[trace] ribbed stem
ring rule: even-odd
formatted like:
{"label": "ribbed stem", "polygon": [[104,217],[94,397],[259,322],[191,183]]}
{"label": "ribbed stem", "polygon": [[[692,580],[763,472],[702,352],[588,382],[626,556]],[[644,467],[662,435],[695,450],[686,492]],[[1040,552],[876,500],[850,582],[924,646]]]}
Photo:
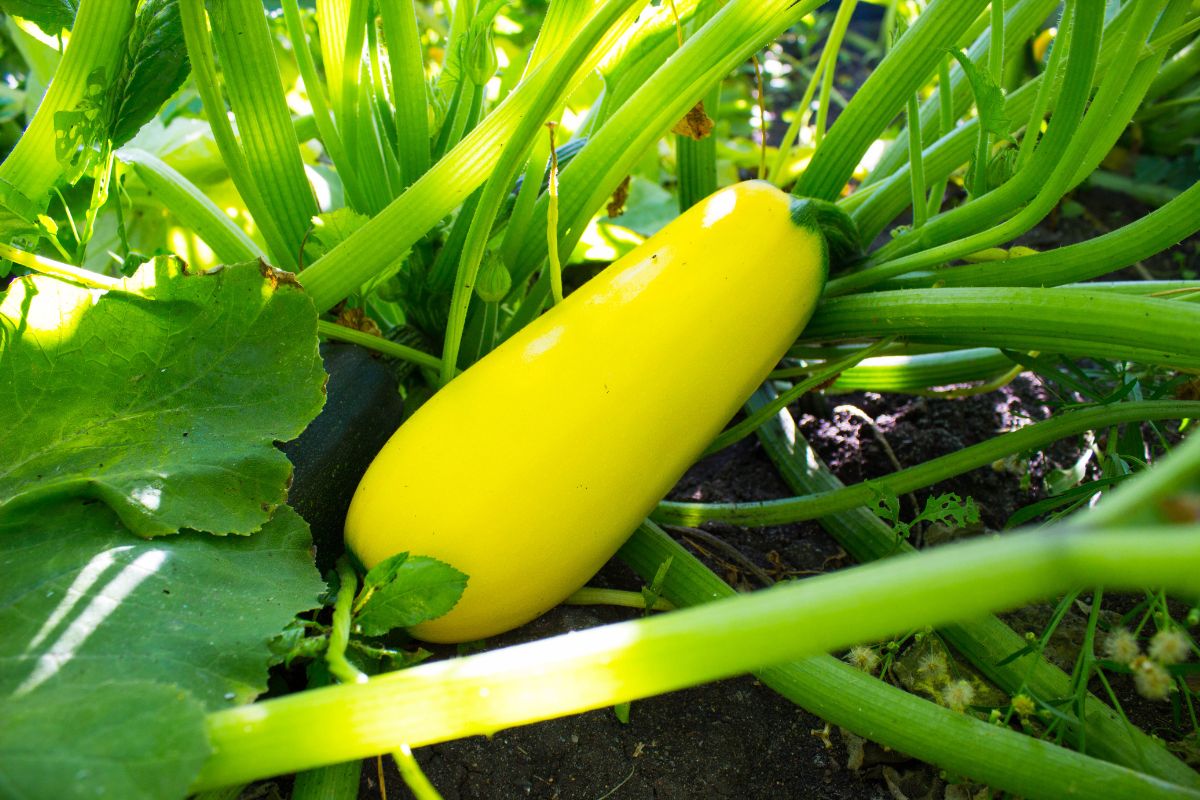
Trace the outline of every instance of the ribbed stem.
{"label": "ribbed stem", "polygon": [[[197,790],[397,749],[402,743],[413,747],[588,710],[693,685],[891,635],[923,625],[939,625],[1018,605],[1080,585],[1123,587],[1156,585],[1185,594],[1196,591],[1195,576],[1200,569],[1200,526],[1165,529],[1145,528],[1098,534],[1091,531],[1048,536],[1038,532],[961,543],[786,584],[694,608],[583,631],[472,656],[426,664],[359,683],[328,687],[210,714],[207,728],[213,753],[193,788]],[[1105,772],[1107,796],[1182,796],[1183,789],[1132,772],[1091,762],[1091,769]],[[1062,787],[1058,773],[1049,773],[1052,784]]]}
{"label": "ribbed stem", "polygon": [[1200,370],[1200,337],[1180,335],[1185,331],[1200,330],[1200,308],[1194,304],[1077,288],[1042,289],[1014,287],[1000,289],[966,288],[893,291],[824,299],[803,334],[803,341],[825,341],[854,338],[896,336],[912,342],[967,347],[986,346],[1057,353],[1069,356],[1128,360]]}

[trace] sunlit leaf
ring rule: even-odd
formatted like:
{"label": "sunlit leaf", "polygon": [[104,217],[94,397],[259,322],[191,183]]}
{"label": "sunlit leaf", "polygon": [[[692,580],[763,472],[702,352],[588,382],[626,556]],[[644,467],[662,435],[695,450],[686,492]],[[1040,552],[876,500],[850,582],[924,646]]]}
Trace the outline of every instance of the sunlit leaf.
{"label": "sunlit leaf", "polygon": [[149,541],[131,535],[103,504],[72,500],[7,516],[0,525],[0,624],[4,645],[0,652],[0,696],[24,696],[35,690],[64,685],[98,684],[111,679],[156,681],[184,688],[210,709],[249,701],[265,690],[272,653],[268,644],[299,612],[315,607],[324,588],[312,560],[308,526],[286,505],[254,536],[221,538],[192,533]]}
{"label": "sunlit leaf", "polygon": [[381,635],[393,629],[409,627],[440,616],[450,611],[459,600],[468,580],[467,575],[440,561],[426,556],[411,556],[395,567],[389,566],[380,577],[388,577],[387,582],[377,585],[373,593],[354,619],[361,632],[368,636]]}
{"label": "sunlit leaf", "polygon": [[317,350],[316,317],[312,302],[290,278],[253,262],[190,275],[173,259],[161,258],[141,267],[119,292],[88,289],[44,276],[19,278],[0,299],[0,397],[7,414],[5,435],[0,440],[0,519],[15,508],[80,497],[104,501],[137,535],[152,536],[189,528],[217,533],[251,533],[285,500],[290,464],[273,444],[296,437],[322,406],[324,374]]}

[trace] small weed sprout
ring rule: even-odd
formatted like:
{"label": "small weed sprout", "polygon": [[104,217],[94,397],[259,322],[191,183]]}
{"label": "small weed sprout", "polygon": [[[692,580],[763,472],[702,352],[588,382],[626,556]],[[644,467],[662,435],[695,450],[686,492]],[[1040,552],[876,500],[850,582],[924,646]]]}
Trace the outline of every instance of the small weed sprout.
{"label": "small weed sprout", "polygon": [[1012,709],[1020,718],[1025,719],[1033,715],[1036,711],[1036,704],[1034,700],[1026,694],[1020,693],[1013,697],[1012,702]]}
{"label": "small weed sprout", "polygon": [[1171,665],[1181,663],[1187,660],[1191,651],[1191,643],[1187,634],[1179,629],[1168,629],[1157,632],[1149,643],[1148,654],[1150,658],[1162,665]]}
{"label": "small weed sprout", "polygon": [[1146,698],[1156,700],[1166,700],[1174,686],[1172,679],[1166,669],[1159,663],[1145,656],[1139,656],[1129,665],[1133,669],[1135,684],[1138,692]]}
{"label": "small weed sprout", "polygon": [[1141,652],[1140,646],[1135,635],[1127,629],[1122,627],[1112,631],[1107,638],[1104,645],[1105,655],[1114,662],[1125,665],[1131,665],[1134,660],[1140,656]]}
{"label": "small weed sprout", "polygon": [[948,684],[942,691],[942,700],[947,707],[955,711],[962,712],[973,702],[975,695],[975,690],[968,680],[958,680]]}
{"label": "small weed sprout", "polygon": [[858,645],[850,649],[846,656],[846,660],[855,667],[864,672],[870,674],[874,674],[878,668],[880,663],[880,657],[874,648],[862,645]]}

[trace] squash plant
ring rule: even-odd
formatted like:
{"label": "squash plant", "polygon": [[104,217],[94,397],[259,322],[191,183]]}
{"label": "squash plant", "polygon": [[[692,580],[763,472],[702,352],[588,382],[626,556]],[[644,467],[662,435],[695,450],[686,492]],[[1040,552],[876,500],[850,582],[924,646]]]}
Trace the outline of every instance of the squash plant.
{"label": "squash plant", "polygon": [[[295,796],[355,796],[359,758],[391,752],[415,795],[431,797],[410,748],[619,703],[754,670],[765,684],[832,723],[1016,796],[1200,797],[1200,775],[1088,688],[1103,672],[1092,649],[1069,676],[992,613],[1056,595],[1068,606],[1085,587],[1145,592],[1146,617],[1192,652],[1200,597],[1200,443],[1186,435],[1200,362],[1198,283],[1093,280],[1170,248],[1200,228],[1200,195],[1193,177],[1145,217],[1091,240],[1037,253],[1011,246],[1097,171],[1125,136],[1191,130],[1184,108],[1197,75],[1198,12],[1192,0],[940,0],[890,5],[885,55],[830,123],[837,59],[857,3],[843,0],[816,25],[820,0],[552,0],[546,3],[282,0],[271,13],[257,0],[81,0],[77,3],[5,2],[4,162],[0,163],[0,247],[8,286],[0,299],[0,371],[7,423],[0,445],[0,793],[14,797],[230,797],[251,780],[297,771]],[[289,461],[273,444],[298,437],[323,404],[318,337],[353,342],[401,361],[407,406],[444,407],[464,386],[488,403],[482,360],[496,350],[488,379],[520,387],[526,366],[501,354],[555,323],[575,253],[614,225],[596,219],[606,205],[630,204],[623,236],[644,239],[676,213],[662,194],[658,147],[667,146],[680,211],[697,207],[635,253],[706,234],[719,237],[692,258],[748,263],[794,283],[805,306],[819,291],[810,238],[780,235],[782,220],[752,202],[727,210],[724,228],[706,218],[704,197],[732,182],[720,97],[750,57],[794,31],[821,32],[822,53],[781,145],[741,165],[793,194],[829,245],[830,276],[806,328],[773,312],[752,320],[780,352],[749,354],[736,330],[685,315],[701,293],[734,310],[781,299],[717,269],[672,302],[683,333],[614,335],[611,346],[660,351],[671,373],[609,350],[604,357],[630,371],[624,411],[640,389],[666,396],[663,409],[739,374],[705,424],[663,439],[664,464],[648,464],[640,501],[609,481],[595,513],[611,516],[608,545],[563,569],[487,541],[487,518],[465,533],[562,595],[614,550],[677,610],[527,645],[432,662],[401,631],[436,626],[480,568],[387,534],[386,548],[369,549],[383,512],[352,530],[351,547],[371,569],[344,557],[321,580],[306,522],[287,505]],[[935,392],[934,387],[975,381],[982,392],[1027,369],[1067,387],[1080,402],[1049,419],[871,482],[843,487],[802,440],[787,405],[807,391]],[[1088,431],[1109,432],[1102,479],[1048,525],[917,553],[870,509],[898,495]],[[666,534],[660,523],[762,525],[816,518],[861,565],[746,596],[735,592]],[[853,647],[868,668],[870,643],[929,626],[1012,701],[1008,714],[1039,714],[1035,737],[962,706],[915,697],[829,654]],[[747,505],[661,502],[637,521],[692,459],[756,434],[796,497]],[[1197,728],[1196,693],[1178,662],[1133,661]],[[504,487],[486,511],[520,528],[539,481],[537,469]],[[500,414],[484,446],[519,456],[544,433]],[[460,488],[442,481],[417,493],[430,525],[459,513]],[[471,418],[457,442],[421,441],[431,460],[470,471]],[[267,683],[271,665],[304,665],[309,689]],[[733,409],[770,369],[739,422],[718,433]],[[601,404],[581,383],[567,395],[586,415]],[[563,387],[542,381],[529,402],[561,403]],[[1087,381],[1082,362],[1113,365],[1108,384]],[[571,458],[543,452],[545,483]],[[1037,69],[1019,68],[1034,40]],[[623,436],[657,424],[634,417]],[[581,536],[544,524],[539,536]]]}

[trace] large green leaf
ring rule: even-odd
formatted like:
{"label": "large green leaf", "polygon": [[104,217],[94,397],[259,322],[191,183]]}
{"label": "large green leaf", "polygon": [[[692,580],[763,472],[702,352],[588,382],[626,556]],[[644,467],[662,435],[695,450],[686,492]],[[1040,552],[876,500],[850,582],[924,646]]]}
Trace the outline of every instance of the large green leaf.
{"label": "large green leaf", "polygon": [[165,539],[144,540],[129,533],[104,505],[82,499],[7,515],[0,527],[0,698],[63,685],[99,684],[114,678],[157,681],[186,689],[210,709],[249,701],[264,690],[271,654],[268,643],[297,613],[316,607],[324,586],[312,562],[309,528],[290,507],[284,507],[254,536],[220,538],[189,532]]}
{"label": "large green leaf", "polygon": [[0,299],[0,405],[6,412],[5,431],[0,440],[0,519],[18,508],[75,498],[101,499],[136,533],[147,537],[187,528],[218,533],[249,533],[261,526],[285,497],[290,465],[273,443],[296,437],[322,406],[324,374],[317,350],[315,309],[290,276],[250,262],[192,275],[175,260],[163,257],[143,267],[118,290],[87,289],[44,276],[17,279]]}
{"label": "large green leaf", "polygon": [[5,699],[0,736],[0,796],[14,800],[73,800],[77,798],[119,798],[123,800],[160,800],[183,797],[209,752],[202,707],[184,692],[174,687],[142,681],[126,681],[76,685],[34,691],[22,697]]}

